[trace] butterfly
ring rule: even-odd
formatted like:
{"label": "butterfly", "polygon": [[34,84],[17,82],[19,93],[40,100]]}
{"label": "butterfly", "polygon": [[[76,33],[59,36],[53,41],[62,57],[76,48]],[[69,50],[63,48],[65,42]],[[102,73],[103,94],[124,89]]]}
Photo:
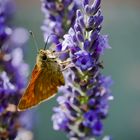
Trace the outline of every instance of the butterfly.
{"label": "butterfly", "polygon": [[58,89],[58,87],[64,85],[65,83],[64,77],[61,70],[61,66],[54,52],[50,50],[41,49],[38,53],[36,61],[36,64],[32,72],[31,78],[29,83],[25,91],[25,92],[21,98],[17,107],[19,111],[22,111],[33,107],[41,103],[42,102],[51,98],[57,93]]}

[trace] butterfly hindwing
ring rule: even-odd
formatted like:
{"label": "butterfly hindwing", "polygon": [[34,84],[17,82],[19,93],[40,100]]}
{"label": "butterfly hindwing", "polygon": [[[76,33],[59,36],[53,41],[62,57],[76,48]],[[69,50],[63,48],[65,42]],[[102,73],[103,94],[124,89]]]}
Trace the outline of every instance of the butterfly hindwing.
{"label": "butterfly hindwing", "polygon": [[[52,71],[50,71],[46,69],[42,70],[42,71],[35,84],[35,93],[36,99],[37,97],[40,102],[44,100],[47,100],[54,96],[57,92],[57,87],[63,85],[64,85],[64,78],[62,73],[60,69],[60,67],[57,68],[59,69],[54,70],[56,69],[52,69]],[[50,66],[51,68],[51,65]]]}

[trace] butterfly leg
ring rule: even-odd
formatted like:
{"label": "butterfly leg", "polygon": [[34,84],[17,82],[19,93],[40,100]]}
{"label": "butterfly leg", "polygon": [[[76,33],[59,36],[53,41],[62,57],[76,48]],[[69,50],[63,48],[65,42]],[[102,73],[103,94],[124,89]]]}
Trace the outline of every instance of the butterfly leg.
{"label": "butterfly leg", "polygon": [[62,72],[70,68],[74,67],[74,62],[73,64],[72,60],[69,59],[65,61],[61,61],[60,64],[62,67],[62,71],[61,69]]}
{"label": "butterfly leg", "polygon": [[61,70],[62,72],[70,68],[74,67],[74,65],[75,64],[71,63],[69,64]]}
{"label": "butterfly leg", "polygon": [[65,53],[69,53],[69,49],[66,50],[58,52],[53,51],[55,52],[52,52],[56,55],[54,56],[61,57],[59,56]]}
{"label": "butterfly leg", "polygon": [[70,64],[72,61],[73,60],[68,59],[64,61],[62,61],[60,60],[59,64],[63,66]]}

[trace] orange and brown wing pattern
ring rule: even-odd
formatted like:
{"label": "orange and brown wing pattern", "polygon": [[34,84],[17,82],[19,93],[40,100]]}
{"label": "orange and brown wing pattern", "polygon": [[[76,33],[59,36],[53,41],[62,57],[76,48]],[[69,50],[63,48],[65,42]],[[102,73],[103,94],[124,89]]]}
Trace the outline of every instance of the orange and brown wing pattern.
{"label": "orange and brown wing pattern", "polygon": [[32,107],[32,106],[36,106],[34,105],[38,104],[38,100],[36,98],[34,93],[35,85],[36,82],[41,73],[41,70],[38,69],[37,64],[33,70],[29,85],[28,86],[25,92],[19,102],[18,106],[18,110],[25,110]]}
{"label": "orange and brown wing pattern", "polygon": [[63,85],[65,83],[63,75],[58,64],[55,68],[50,65],[48,66],[51,66],[47,69],[48,68],[40,68],[40,71],[39,69],[37,65],[36,65],[32,73],[31,79],[29,84],[27,88],[18,105],[18,109],[21,110],[25,110],[29,108],[31,108],[35,106],[45,100],[47,100],[54,96],[57,92],[57,87]]}
{"label": "orange and brown wing pattern", "polygon": [[[35,95],[37,99],[38,97],[39,102],[41,102],[45,100],[47,100],[54,96],[57,92],[58,89],[56,88],[59,86],[64,85],[64,76],[63,78],[62,72],[60,71],[49,71],[46,69],[44,69],[38,79],[36,83],[35,84]],[[61,72],[60,74],[59,72],[60,72]]]}

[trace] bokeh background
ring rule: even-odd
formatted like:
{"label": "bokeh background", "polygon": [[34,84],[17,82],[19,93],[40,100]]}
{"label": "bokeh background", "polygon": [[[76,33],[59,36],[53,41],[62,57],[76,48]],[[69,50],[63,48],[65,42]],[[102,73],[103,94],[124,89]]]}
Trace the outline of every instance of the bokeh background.
{"label": "bokeh background", "polygon": [[[114,81],[114,84],[112,88],[113,95],[115,99],[110,104],[110,112],[108,118],[104,121],[105,127],[105,134],[112,136],[114,140],[140,140],[140,1],[138,0],[102,0],[102,9],[105,19],[103,24],[103,28],[102,32],[109,35],[110,40],[111,50],[107,50],[103,57],[105,68],[103,71],[106,75],[111,75]],[[41,11],[41,2],[38,0],[31,0],[33,1],[25,0],[16,0],[17,7],[17,11],[13,23],[17,26],[21,27],[21,26],[33,31],[37,39],[40,49],[44,46],[43,36],[40,27],[43,21],[43,15]],[[53,112],[52,111],[53,106],[56,106],[56,97],[53,99],[43,103],[36,108],[36,112],[33,119],[35,120],[34,127],[34,134],[35,140],[67,140],[67,139],[64,133],[54,131],[52,127],[51,116]],[[30,64],[30,70],[32,69],[35,63],[37,53],[32,39],[29,39],[28,45],[25,49],[26,52],[25,57],[26,62]]]}

